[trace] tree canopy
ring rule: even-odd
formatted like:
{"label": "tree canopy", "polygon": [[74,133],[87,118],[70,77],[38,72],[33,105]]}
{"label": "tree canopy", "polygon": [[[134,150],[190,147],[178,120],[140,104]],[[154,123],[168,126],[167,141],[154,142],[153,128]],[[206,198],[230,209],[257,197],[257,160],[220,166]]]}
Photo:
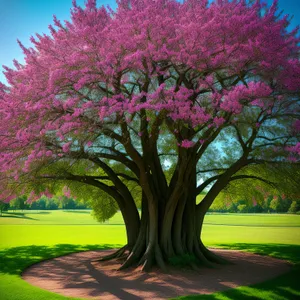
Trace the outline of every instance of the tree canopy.
{"label": "tree canopy", "polygon": [[[70,22],[62,23],[54,16],[54,26],[49,25],[50,33],[32,37],[33,48],[26,48],[19,42],[25,57],[25,64],[14,61],[15,69],[5,68],[8,85],[0,84],[0,163],[2,192],[0,198],[9,201],[20,191],[34,190],[32,198],[40,197],[40,193],[52,191],[68,183],[70,191],[79,192],[87,188],[107,193],[116,202],[122,213],[126,224],[128,243],[116,256],[125,255],[122,268],[140,263],[146,271],[155,262],[163,269],[171,256],[193,254],[202,265],[222,261],[205,248],[200,239],[202,224],[205,213],[218,195],[233,182],[241,181],[256,186],[261,183],[276,189],[285,180],[285,189],[297,190],[300,155],[300,107],[299,103],[300,81],[299,40],[296,30],[288,33],[289,18],[277,13],[277,1],[270,8],[260,1],[218,0],[210,4],[205,0],[187,0],[182,3],[172,0],[119,0],[117,10],[96,6],[96,1],[88,0],[84,9],[73,3]],[[207,188],[208,192],[200,203],[196,203],[196,196]],[[141,203],[142,215],[138,214],[136,200]]]}

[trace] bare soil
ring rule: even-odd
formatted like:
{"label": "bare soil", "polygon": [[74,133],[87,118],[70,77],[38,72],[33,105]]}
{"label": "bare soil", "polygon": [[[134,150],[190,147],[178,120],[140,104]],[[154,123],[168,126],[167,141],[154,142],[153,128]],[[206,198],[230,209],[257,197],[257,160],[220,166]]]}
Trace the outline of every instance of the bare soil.
{"label": "bare soil", "polygon": [[24,280],[37,287],[66,296],[108,300],[139,300],[144,299],[153,300],[166,299],[180,296],[198,294],[207,294],[247,285],[258,283],[278,276],[290,270],[290,264],[279,259],[238,251],[213,249],[214,252],[231,261],[233,265],[224,265],[213,268],[202,268],[197,271],[186,269],[170,268],[169,273],[165,274],[155,268],[149,273],[144,273],[137,269],[131,269],[123,271],[117,271],[119,264],[114,261],[100,262],[94,261],[102,256],[113,252],[111,251],[89,251],[67,255],[36,264],[27,269],[22,275]]}

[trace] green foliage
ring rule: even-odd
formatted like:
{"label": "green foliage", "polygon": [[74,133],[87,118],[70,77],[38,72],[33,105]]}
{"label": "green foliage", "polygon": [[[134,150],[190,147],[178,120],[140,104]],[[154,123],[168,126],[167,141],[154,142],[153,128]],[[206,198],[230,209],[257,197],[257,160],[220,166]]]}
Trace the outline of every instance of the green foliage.
{"label": "green foliage", "polygon": [[71,188],[72,190],[72,194],[75,193],[77,197],[93,209],[93,215],[98,221],[103,222],[111,218],[119,209],[115,200],[111,198],[108,194],[97,188],[83,184],[80,184],[74,185],[74,183],[70,183],[73,184]]}
{"label": "green foliage", "polygon": [[[88,203],[86,203],[82,200],[79,200],[64,196],[58,196],[60,197],[55,196],[51,198],[49,198],[44,195],[41,198],[31,203],[27,203],[26,200],[26,196],[22,196],[21,200],[24,200],[24,205],[23,205],[25,209],[36,210],[47,210],[68,209],[85,209],[89,208]],[[22,209],[22,204],[21,206],[19,205],[20,199],[16,199],[12,201],[13,206],[11,205],[12,210],[13,209]]]}
{"label": "green foliage", "polygon": [[60,203],[59,207],[63,209],[76,209],[76,201],[72,198],[64,196],[63,195],[60,199]]}
{"label": "green foliage", "polygon": [[[214,212],[247,213],[270,213],[268,212],[277,213],[287,213],[293,201],[292,199],[288,198],[284,195],[270,195],[262,197],[263,193],[258,192],[253,194],[251,199],[247,199],[247,195],[244,196],[239,194],[229,194],[223,191],[216,199],[210,208],[209,212]],[[296,203],[298,203],[295,199]]]}
{"label": "green foliage", "polygon": [[47,198],[44,196],[42,197],[36,201],[33,201],[30,206],[31,209],[36,210],[45,210],[46,208],[46,202]]}
{"label": "green foliage", "polygon": [[105,194],[101,197],[99,197],[90,202],[92,209],[93,209],[92,214],[95,218],[96,220],[100,222],[104,222],[108,220],[116,214],[119,208],[115,200]]}
{"label": "green foliage", "polygon": [[243,213],[247,212],[247,205],[245,204],[241,204],[237,206],[238,212]]}
{"label": "green foliage", "polygon": [[10,205],[11,209],[20,210],[28,209],[29,208],[29,204],[26,203],[27,197],[23,195],[24,196],[20,196],[10,201]]}
{"label": "green foliage", "polygon": [[[250,165],[243,169],[233,176],[233,179],[240,175],[243,179],[232,180],[215,200],[209,211],[228,212],[249,212],[253,213],[260,212],[287,212],[292,202],[299,200],[299,187],[300,169],[298,164],[287,164],[276,163],[269,165],[262,164],[254,166]],[[245,205],[248,207],[241,206],[239,211],[237,209],[237,205]],[[212,168],[218,166],[212,164]],[[250,177],[252,178],[243,178],[246,176]],[[223,165],[226,165],[225,160]]]}
{"label": "green foliage", "polygon": [[0,201],[0,216],[1,216],[3,211],[7,211],[9,207],[9,203],[7,203]]}
{"label": "green foliage", "polygon": [[297,201],[293,201],[291,204],[291,205],[288,211],[290,213],[298,213],[296,212],[300,211],[300,206],[298,202]]}
{"label": "green foliage", "polygon": [[282,204],[279,197],[276,197],[272,199],[270,203],[270,209],[274,212],[278,211],[281,212],[282,212],[283,209]]}
{"label": "green foliage", "polygon": [[46,210],[54,210],[58,209],[59,205],[57,200],[53,198],[47,198],[46,201]]}

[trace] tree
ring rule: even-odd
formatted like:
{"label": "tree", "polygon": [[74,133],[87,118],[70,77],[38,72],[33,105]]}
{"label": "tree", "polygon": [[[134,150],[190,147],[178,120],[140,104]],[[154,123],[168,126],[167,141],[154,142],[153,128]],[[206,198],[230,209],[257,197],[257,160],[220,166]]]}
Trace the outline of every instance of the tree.
{"label": "tree", "polygon": [[238,212],[242,213],[246,213],[248,210],[247,205],[245,204],[239,204],[237,208],[238,210]]}
{"label": "tree", "polygon": [[2,216],[3,211],[7,211],[9,207],[9,203],[7,203],[0,201],[0,216]]}
{"label": "tree", "polygon": [[[1,134],[0,168],[3,174],[1,198],[10,199],[14,193],[29,186],[35,190],[31,197],[37,197],[47,188],[51,191],[66,183],[72,193],[80,193],[88,186],[93,192],[99,190],[109,194],[108,201],[115,200],[123,215],[127,232],[128,244],[108,258],[123,257],[122,269],[134,265],[142,265],[146,271],[155,263],[164,270],[171,257],[190,255],[201,265],[225,262],[203,246],[201,239],[202,224],[205,214],[219,193],[237,182],[246,182],[248,187],[262,183],[275,189],[298,189],[300,144],[299,139],[300,120],[299,97],[300,78],[299,43],[297,31],[287,32],[288,17],[278,17],[276,3],[269,8],[258,1],[221,0],[209,5],[207,0],[187,0],[182,3],[171,0],[148,1],[144,0],[120,0],[116,11],[96,7],[95,0],[88,0],[84,9],[74,3],[70,21],[63,24],[54,17],[56,29],[50,26],[51,35],[40,35],[30,38],[35,47],[27,49],[19,42],[26,59],[24,66],[15,60],[15,69],[6,68],[7,85],[1,84],[0,130]],[[128,182],[140,190],[141,218]],[[199,204],[195,199],[206,189],[210,189]],[[116,209],[108,202],[111,213]]]}
{"label": "tree", "polygon": [[74,199],[64,196],[63,196],[61,200],[61,208],[64,209],[75,209],[76,207],[76,201],[75,203]]}
{"label": "tree", "polygon": [[12,209],[17,210],[23,210],[28,208],[28,204],[26,202],[27,199],[26,196],[20,196],[10,201],[10,205]]}
{"label": "tree", "polygon": [[288,211],[290,213],[297,213],[300,209],[300,205],[296,202],[298,201],[293,201],[291,204],[291,205]]}
{"label": "tree", "polygon": [[56,199],[51,198],[47,198],[46,203],[46,209],[49,210],[57,210],[59,205],[58,205],[57,201],[54,200]]}
{"label": "tree", "polygon": [[277,211],[281,212],[282,211],[282,207],[280,199],[281,198],[275,197],[271,200],[270,205],[270,209],[274,211],[272,212],[277,212]]}
{"label": "tree", "polygon": [[269,206],[272,211],[273,209],[273,212],[277,212],[281,213],[283,212],[287,212],[290,203],[286,202],[286,204],[282,198],[283,197],[278,196],[274,196],[272,200],[271,201]]}

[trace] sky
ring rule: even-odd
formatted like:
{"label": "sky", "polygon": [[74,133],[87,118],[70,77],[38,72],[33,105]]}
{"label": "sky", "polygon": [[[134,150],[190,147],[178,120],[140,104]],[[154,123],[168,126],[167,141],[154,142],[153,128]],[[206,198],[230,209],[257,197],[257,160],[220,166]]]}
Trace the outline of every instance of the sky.
{"label": "sky", "polygon": [[[30,36],[36,33],[49,33],[48,26],[49,24],[53,24],[53,15],[56,15],[59,20],[69,20],[70,14],[70,9],[72,5],[72,0],[0,0],[0,77],[0,81],[6,82],[3,72],[2,65],[13,67],[12,62],[14,58],[23,63],[23,55],[17,43],[17,38],[27,47],[31,45],[29,40]],[[283,10],[285,14],[294,15],[290,28],[293,28],[299,24],[300,26],[300,0],[279,0],[279,8]],[[98,0],[97,2],[98,6],[105,5],[110,5],[113,9],[116,8],[115,0]],[[85,0],[77,0],[78,5],[83,6]],[[272,0],[266,0],[269,4],[273,2]]]}

